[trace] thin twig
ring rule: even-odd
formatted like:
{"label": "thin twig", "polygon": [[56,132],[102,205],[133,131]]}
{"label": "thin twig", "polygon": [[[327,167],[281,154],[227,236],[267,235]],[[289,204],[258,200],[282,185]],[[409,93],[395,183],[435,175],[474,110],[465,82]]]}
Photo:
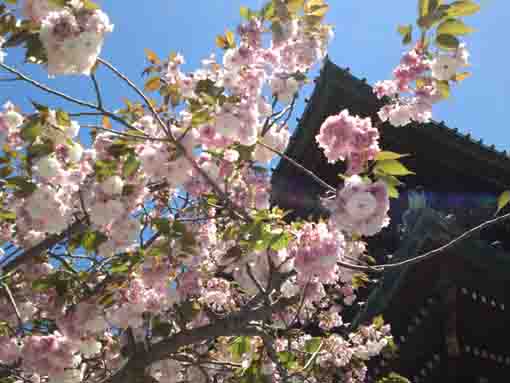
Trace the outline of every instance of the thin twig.
{"label": "thin twig", "polygon": [[335,188],[328,184],[319,177],[309,170],[302,165],[297,162],[280,151],[277,150],[266,144],[260,140],[256,143],[278,155],[308,175],[318,183],[322,186],[329,190],[329,191],[336,192]]}
{"label": "thin twig", "polygon": [[21,79],[35,86],[48,93],[53,94],[62,98],[70,102],[86,107],[96,109],[98,108],[94,104],[72,97],[61,92],[53,89],[47,86],[32,79],[15,69],[5,64],[0,63],[0,67],[16,75]]}
{"label": "thin twig", "polygon": [[421,255],[402,261],[394,263],[383,265],[378,265],[369,268],[379,271],[383,271],[389,269],[397,268],[412,264],[417,263],[441,253],[455,246],[464,240],[473,236],[477,233],[489,227],[502,222],[510,218],[510,213],[501,216],[484,222],[481,224],[465,232],[444,245],[427,252]]}
{"label": "thin twig", "polygon": [[264,136],[279,119],[288,112],[290,111],[289,116],[290,114],[291,116],[294,105],[294,100],[292,103],[287,106],[282,110],[280,112],[274,113],[270,116],[268,118],[265,123],[260,136]]}
{"label": "thin twig", "polygon": [[219,186],[195,161],[191,153],[189,153],[182,143],[176,138],[168,127],[163,121],[151,102],[143,92],[133,82],[110,63],[102,58],[98,58],[98,61],[105,66],[121,79],[140,96],[162,129],[168,136],[172,142],[188,161],[196,172],[212,187],[215,192],[227,205],[235,214],[241,216],[237,218],[241,218],[247,221],[251,221],[251,218],[247,212],[234,204]]}
{"label": "thin twig", "polygon": [[128,123],[123,119],[119,117],[114,113],[92,103],[75,98],[56,90],[49,87],[32,79],[21,72],[5,64],[0,63],[0,67],[12,73],[17,75],[21,80],[25,81],[46,92],[57,96],[62,98],[67,101],[74,103],[81,106],[99,111],[101,115],[105,115],[120,123],[126,127],[131,129],[138,130],[137,128],[133,126]]}
{"label": "thin twig", "polygon": [[98,130],[103,131],[124,137],[129,138],[146,141],[162,141],[166,142],[170,141],[166,138],[161,138],[153,137],[145,135],[134,135],[127,133],[119,131],[116,131],[112,129],[108,129],[101,126],[95,125],[80,125],[80,127],[85,128]]}
{"label": "thin twig", "polygon": [[96,77],[94,73],[92,73],[90,77],[93,83],[96,95],[98,107],[102,109],[103,106],[101,94],[99,85],[97,81]]}
{"label": "thin twig", "polygon": [[247,273],[254,283],[259,291],[261,293],[265,295],[265,298],[268,304],[270,303],[268,300],[267,294],[266,292],[259,281],[258,280],[253,273],[252,266],[251,268],[250,264],[246,264]]}

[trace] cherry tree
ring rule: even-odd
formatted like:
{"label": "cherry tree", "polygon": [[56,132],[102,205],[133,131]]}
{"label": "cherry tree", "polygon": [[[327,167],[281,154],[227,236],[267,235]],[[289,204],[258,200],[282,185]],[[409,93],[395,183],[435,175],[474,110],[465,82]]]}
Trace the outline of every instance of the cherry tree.
{"label": "cherry tree", "polygon": [[[395,350],[390,327],[380,317],[353,330],[343,322],[342,310],[356,301],[357,289],[367,273],[377,273],[402,264],[370,265],[364,240],[388,225],[389,198],[398,195],[399,176],[409,171],[398,161],[400,154],[380,150],[380,125],[387,121],[396,127],[431,120],[433,104],[449,96],[450,86],[463,80],[470,53],[458,37],[472,31],[460,18],[478,12],[479,6],[471,0],[454,1],[420,0],[418,6],[419,39],[413,39],[413,25],[398,27],[405,44],[412,46],[393,72],[395,78],[375,83],[375,95],[388,101],[374,120],[353,115],[347,110],[326,119],[315,139],[329,162],[347,161],[345,182],[338,191],[284,154],[290,135],[288,121],[310,70],[325,57],[333,28],[323,22],[329,6],[322,0],[271,0],[260,11],[241,7],[241,24],[215,39],[222,56],[206,55],[201,67],[190,73],[183,72],[184,57],[176,52],[163,59],[147,48],[144,86],[139,86],[99,55],[114,27],[108,16],[91,0],[5,0],[0,3],[0,68],[6,73],[70,104],[66,110],[33,102],[32,110],[22,110],[9,101],[0,114],[0,238],[3,244],[0,262],[0,373],[4,382],[245,382],[365,382],[368,360]],[[331,216],[327,220],[287,222],[287,212],[270,204],[269,162],[278,156],[292,163],[329,190],[323,197]],[[10,64],[9,49],[18,45],[26,51],[26,62],[43,66],[50,76],[87,75],[95,88],[96,101],[82,100],[39,82]],[[95,71],[103,66],[138,97],[115,109],[104,103]],[[89,116],[98,116],[102,123],[94,125],[84,123]],[[317,330],[313,335],[306,331],[311,323]],[[504,195],[500,207],[509,200]]]}

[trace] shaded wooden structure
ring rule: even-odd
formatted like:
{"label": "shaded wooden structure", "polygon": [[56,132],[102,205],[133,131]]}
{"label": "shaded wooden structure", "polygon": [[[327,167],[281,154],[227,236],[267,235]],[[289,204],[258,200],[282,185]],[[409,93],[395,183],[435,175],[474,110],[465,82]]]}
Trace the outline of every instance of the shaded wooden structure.
{"label": "shaded wooden structure", "polygon": [[[510,320],[510,253],[510,232],[508,224],[501,224],[465,242],[444,254],[418,264],[385,273],[371,293],[361,314],[355,320],[356,324],[367,321],[381,313],[391,325],[400,350],[399,358],[391,362],[382,359],[370,368],[372,377],[387,369],[399,372],[416,382],[490,382],[510,376],[510,338],[505,329]],[[383,125],[381,145],[384,149],[413,155],[403,161],[417,175],[408,177],[399,199],[393,200],[391,212],[392,224],[369,242],[377,260],[387,262],[383,255],[390,253],[394,254],[392,261],[407,259],[442,244],[494,214],[497,195],[510,186],[510,159],[506,154],[447,127],[444,123],[431,122],[400,128]],[[312,171],[331,185],[337,186],[341,180],[338,175],[343,169],[339,166],[328,164],[314,140],[322,122],[329,116],[347,108],[352,114],[374,117],[383,103],[374,96],[370,85],[326,59],[312,95],[288,147],[286,154]],[[293,211],[293,216],[322,216],[327,214],[320,204],[320,196],[326,191],[291,163],[281,160],[273,174],[273,203]],[[427,202],[426,208],[409,211],[409,193],[413,193],[418,187],[423,188]]]}

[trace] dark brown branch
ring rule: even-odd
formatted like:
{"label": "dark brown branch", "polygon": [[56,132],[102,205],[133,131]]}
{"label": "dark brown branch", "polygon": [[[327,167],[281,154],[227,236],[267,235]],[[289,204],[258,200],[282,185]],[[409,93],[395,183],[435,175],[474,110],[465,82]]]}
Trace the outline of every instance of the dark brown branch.
{"label": "dark brown branch", "polygon": [[2,272],[7,273],[14,270],[24,263],[41,254],[45,251],[51,248],[68,237],[71,237],[86,230],[87,226],[83,220],[78,220],[71,225],[67,230],[59,234],[54,234],[49,236],[44,240],[31,248],[26,250],[7,264],[2,267]]}
{"label": "dark brown branch", "polygon": [[248,325],[251,321],[262,321],[270,319],[273,312],[281,311],[288,306],[297,303],[297,298],[283,298],[270,307],[264,307],[251,311],[242,311],[232,314],[209,325],[189,330],[185,330],[153,345],[150,351],[144,352],[139,352],[132,356],[125,366],[110,378],[105,381],[109,383],[135,383],[133,372],[138,371],[147,367],[152,363],[169,358],[182,347],[217,338],[221,336],[227,336],[244,335],[246,330],[250,336],[253,333]]}

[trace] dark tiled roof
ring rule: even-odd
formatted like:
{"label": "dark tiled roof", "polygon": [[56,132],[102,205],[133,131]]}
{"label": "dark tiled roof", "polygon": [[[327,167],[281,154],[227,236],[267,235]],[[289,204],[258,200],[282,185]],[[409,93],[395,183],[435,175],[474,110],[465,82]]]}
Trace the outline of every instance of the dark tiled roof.
{"label": "dark tiled roof", "polygon": [[[377,99],[367,81],[353,76],[348,68],[342,69],[326,58],[319,77],[315,79],[316,86],[311,97],[308,101],[287,150],[286,154],[333,184],[337,184],[339,167],[328,163],[315,142],[315,138],[323,121],[329,116],[347,108],[353,114],[375,117],[377,112],[384,102]],[[440,146],[443,150],[442,167],[446,161],[451,168],[455,168],[457,176],[465,174],[470,177],[470,184],[482,183],[494,193],[510,187],[510,158],[505,151],[497,151],[494,146],[485,145],[482,140],[474,140],[470,134],[464,134],[455,129],[448,128],[444,122],[432,121],[426,124],[413,123],[405,127],[396,128],[384,123],[382,130],[382,141],[384,150],[398,149],[404,136],[407,143],[406,149],[413,153],[421,151],[421,162],[425,161],[427,154],[420,146],[427,145],[435,149]],[[304,176],[287,162],[282,159],[273,173],[273,183],[278,193],[278,183],[283,179],[298,178]]]}

